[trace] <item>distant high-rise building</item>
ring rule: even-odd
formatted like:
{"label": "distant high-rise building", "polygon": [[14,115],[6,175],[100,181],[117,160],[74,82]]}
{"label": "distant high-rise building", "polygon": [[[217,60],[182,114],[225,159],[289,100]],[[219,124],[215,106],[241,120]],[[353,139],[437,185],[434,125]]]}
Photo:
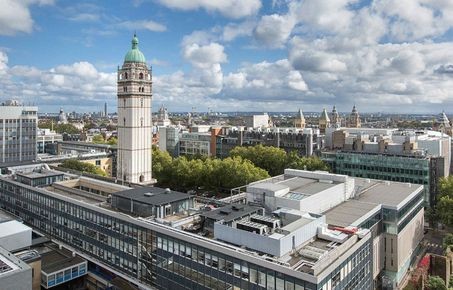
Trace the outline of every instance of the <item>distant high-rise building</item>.
{"label": "distant high-rise building", "polygon": [[105,102],[104,107],[104,117],[107,117],[108,116],[107,103],[108,102]]}
{"label": "distant high-rise building", "polygon": [[138,48],[138,39],[135,34],[132,40],[132,47],[125,56],[124,62],[122,67],[118,69],[117,91],[118,99],[118,153],[117,178],[126,182],[147,184],[152,182],[152,117],[151,113],[152,91],[152,81],[151,68],[148,68],[144,55]]}
{"label": "distant high-rise building", "polygon": [[325,133],[326,128],[330,126],[330,119],[327,112],[325,108],[324,108],[319,119],[319,125],[320,133]]}
{"label": "distant high-rise building", "polygon": [[306,124],[306,122],[303,113],[301,109],[299,109],[297,116],[295,120],[295,127],[298,128],[305,128]]}
{"label": "distant high-rise building", "polygon": [[348,127],[353,128],[359,128],[361,127],[361,123],[360,116],[357,110],[355,105],[354,105],[351,113],[349,117],[348,123]]}
{"label": "distant high-rise building", "polygon": [[331,127],[337,128],[341,127],[341,119],[336,109],[336,106],[333,106],[332,112],[331,115]]}
{"label": "distant high-rise building", "polygon": [[0,166],[4,166],[23,163],[31,162],[36,159],[37,149],[36,139],[37,131],[37,114],[38,108],[31,106],[23,106],[17,101],[8,101],[0,105]]}

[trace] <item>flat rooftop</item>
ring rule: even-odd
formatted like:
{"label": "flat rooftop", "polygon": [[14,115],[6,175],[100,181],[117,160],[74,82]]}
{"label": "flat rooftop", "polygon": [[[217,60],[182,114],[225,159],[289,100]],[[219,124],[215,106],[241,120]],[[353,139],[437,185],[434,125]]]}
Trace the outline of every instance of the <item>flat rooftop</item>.
{"label": "flat rooftop", "polygon": [[325,212],[327,224],[337,226],[344,227],[349,226],[372,210],[378,205],[374,203],[363,202],[356,200],[348,200]]}
{"label": "flat rooftop", "polygon": [[78,256],[73,257],[72,252],[65,249],[59,250],[54,250],[41,254],[41,270],[48,274],[56,272],[68,268],[78,265],[86,261],[82,258]]}
{"label": "flat rooftop", "polygon": [[200,216],[217,221],[223,220],[228,223],[235,220],[247,215],[250,215],[259,211],[263,209],[261,207],[251,206],[240,204],[233,204],[231,205],[227,205],[223,207],[213,210],[201,213]]}
{"label": "flat rooftop", "polygon": [[[91,193],[84,194],[84,195],[73,193],[69,191],[63,191],[53,187],[54,186],[49,186],[45,188],[48,191],[56,193],[62,196],[68,197],[75,200],[86,203],[91,204],[98,204],[102,202],[97,198],[96,198],[95,194]],[[97,195],[101,198],[102,196]]]}
{"label": "flat rooftop", "polygon": [[367,187],[367,180],[360,178],[355,178],[356,182],[356,186],[364,186],[363,191],[362,189],[356,199],[362,202],[372,203],[377,204],[381,204],[385,206],[392,207],[396,207],[402,202],[410,196],[419,188],[423,188],[423,185],[414,184],[397,182],[376,181],[376,179],[370,182],[375,183]]}
{"label": "flat rooftop", "polygon": [[47,177],[60,176],[65,175],[63,174],[65,173],[56,171],[50,170],[39,170],[41,171],[36,171],[24,173],[16,173],[16,175],[32,179],[35,179]]}
{"label": "flat rooftop", "polygon": [[151,205],[163,205],[179,201],[188,199],[194,197],[189,194],[171,190],[155,187],[141,187],[122,191],[118,192],[112,194],[112,197],[117,197],[131,199],[138,202]]}
{"label": "flat rooftop", "polygon": [[300,193],[310,195],[323,191],[336,185],[339,182],[324,182],[317,179],[312,178],[298,177],[291,177],[293,178],[286,179],[278,183],[280,185],[284,185],[288,187],[291,192]]}

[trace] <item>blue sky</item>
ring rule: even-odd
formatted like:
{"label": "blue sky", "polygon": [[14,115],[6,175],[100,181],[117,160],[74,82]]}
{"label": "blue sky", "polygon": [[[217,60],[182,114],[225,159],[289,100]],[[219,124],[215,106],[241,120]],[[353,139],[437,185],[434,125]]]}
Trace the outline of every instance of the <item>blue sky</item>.
{"label": "blue sky", "polygon": [[201,0],[70,1],[62,0],[0,0],[0,99],[14,98],[39,105],[41,112],[56,112],[61,106],[67,111],[99,111],[106,101],[111,108],[116,106],[115,71],[129,48],[132,35],[136,31],[140,41],[140,48],[153,68],[154,80],[154,108],[164,104],[171,111],[189,111],[193,107],[202,112],[209,108],[220,111],[297,111],[298,107],[306,111],[321,111],[334,105],[341,111],[349,111],[354,103],[364,112],[436,112],[453,110],[453,1],[431,0],[225,0],[221,1]]}

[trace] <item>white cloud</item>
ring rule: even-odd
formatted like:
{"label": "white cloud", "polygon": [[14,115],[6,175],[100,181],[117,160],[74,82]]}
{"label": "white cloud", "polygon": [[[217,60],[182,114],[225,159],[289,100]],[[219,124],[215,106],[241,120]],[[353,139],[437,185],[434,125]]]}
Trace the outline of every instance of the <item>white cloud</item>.
{"label": "white cloud", "polygon": [[261,7],[261,0],[224,0],[220,1],[206,0],[189,0],[191,1],[183,0],[156,0],[160,3],[170,8],[184,10],[190,10],[203,9],[209,12],[218,12],[223,15],[227,17],[234,18],[241,18],[247,16],[253,15],[257,13]]}
{"label": "white cloud", "polygon": [[273,14],[271,15],[267,15],[262,17],[257,26],[254,32],[255,38],[261,43],[267,46],[272,47],[280,47],[285,44],[291,33],[296,23],[295,19],[293,17],[286,15],[282,16],[282,15]]}
{"label": "white cloud", "polygon": [[185,46],[183,50],[183,54],[184,58],[193,64],[194,66],[202,68],[208,68],[214,64],[218,64],[226,62],[227,58],[226,54],[224,52],[224,47],[217,43],[211,43],[207,45],[201,46],[195,43]]}
{"label": "white cloud", "polygon": [[48,5],[53,4],[54,0],[0,0],[0,35],[14,35],[19,32],[30,33],[32,32],[34,23],[30,11],[30,5],[38,4],[39,5]]}
{"label": "white cloud", "polygon": [[62,65],[46,70],[41,70],[37,68],[28,66],[18,66],[8,67],[7,62],[7,57],[5,53],[0,52],[0,75],[4,76],[0,79],[0,95],[10,98],[19,98],[25,103],[31,102],[45,106],[51,106],[55,105],[59,106],[81,104],[100,105],[106,100],[115,100],[116,90],[116,74],[99,72],[91,63],[85,62],[77,62],[70,65]]}
{"label": "white cloud", "polygon": [[152,31],[158,32],[162,32],[167,30],[167,27],[164,25],[159,23],[152,20],[138,20],[136,21],[126,21],[118,23],[116,26],[132,30],[138,30],[142,29]]}

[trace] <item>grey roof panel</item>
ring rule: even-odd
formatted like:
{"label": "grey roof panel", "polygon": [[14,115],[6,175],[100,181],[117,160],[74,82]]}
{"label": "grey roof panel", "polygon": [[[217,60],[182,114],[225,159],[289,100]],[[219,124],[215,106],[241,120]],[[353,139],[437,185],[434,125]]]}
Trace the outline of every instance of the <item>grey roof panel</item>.
{"label": "grey roof panel", "polygon": [[124,198],[131,199],[138,202],[153,205],[161,205],[170,203],[191,198],[193,196],[188,194],[176,191],[169,190],[169,193],[166,189],[155,187],[139,187],[141,188],[136,188],[118,192],[112,194],[112,197],[119,197]]}

